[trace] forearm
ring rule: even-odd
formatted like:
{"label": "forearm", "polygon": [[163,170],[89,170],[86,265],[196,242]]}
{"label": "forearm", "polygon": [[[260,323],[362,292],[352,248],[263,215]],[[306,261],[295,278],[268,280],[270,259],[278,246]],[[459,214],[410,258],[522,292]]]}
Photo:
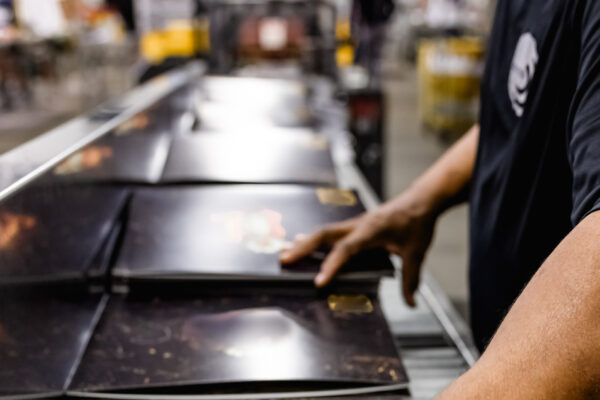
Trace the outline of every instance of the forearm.
{"label": "forearm", "polygon": [[500,399],[517,400],[521,399],[560,400],[595,399],[600,398],[600,212],[589,216],[576,227],[555,250],[542,266],[512,308],[479,362],[444,393],[439,400]]}
{"label": "forearm", "polygon": [[405,207],[408,200],[414,207],[422,208],[417,212],[438,215],[451,206],[466,200],[466,196],[474,168],[479,138],[479,126],[475,125],[432,166],[411,184],[408,189],[396,198],[387,203],[384,207],[390,209]]}

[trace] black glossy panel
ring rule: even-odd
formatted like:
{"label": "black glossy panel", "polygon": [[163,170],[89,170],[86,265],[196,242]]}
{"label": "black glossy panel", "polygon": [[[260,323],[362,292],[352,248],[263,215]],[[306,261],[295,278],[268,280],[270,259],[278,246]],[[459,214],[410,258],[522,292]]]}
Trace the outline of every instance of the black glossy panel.
{"label": "black glossy panel", "polygon": [[72,384],[72,390],[105,390],[112,391],[150,387],[161,388],[186,385],[195,386],[199,392],[203,392],[197,385],[233,382],[335,382],[381,384],[404,383],[407,379],[384,318],[376,300],[365,298],[370,307],[352,312],[341,310],[333,311],[327,299],[317,299],[313,297],[252,296],[248,297],[212,298],[192,301],[172,300],[136,301],[112,298]]}
{"label": "black glossy panel", "polygon": [[[242,279],[252,277],[286,279],[312,280],[322,261],[323,253],[284,269],[279,264],[279,252],[299,234],[311,233],[324,224],[347,219],[362,213],[364,209],[353,192],[286,185],[233,185],[192,188],[140,189],[135,193],[131,204],[127,229],[114,272],[118,276],[152,275],[196,277],[233,276]],[[346,277],[372,278],[391,273],[392,265],[384,252],[374,251],[361,254],[344,269]]]}
{"label": "black glossy panel", "polygon": [[61,298],[53,296],[51,297],[21,298],[10,298],[0,297],[0,395],[45,393],[63,391],[69,376],[83,352],[92,331],[94,318],[100,303],[100,298]]}
{"label": "black glossy panel", "polygon": [[38,281],[54,281],[64,279],[82,279],[108,237],[126,202],[127,194],[126,190],[107,187],[44,185],[27,188],[0,204],[0,283],[8,283]]}
{"label": "black glossy panel", "polygon": [[113,182],[152,183],[158,181],[163,170],[168,153],[171,138],[167,133],[137,134],[124,134],[112,133],[69,157],[52,170],[54,178],[62,181],[93,182]]}
{"label": "black glossy panel", "polygon": [[268,135],[250,135],[206,133],[175,138],[162,180],[164,182],[224,182],[247,183],[310,183],[326,185],[335,185],[336,176],[328,145],[322,137],[310,134]]}

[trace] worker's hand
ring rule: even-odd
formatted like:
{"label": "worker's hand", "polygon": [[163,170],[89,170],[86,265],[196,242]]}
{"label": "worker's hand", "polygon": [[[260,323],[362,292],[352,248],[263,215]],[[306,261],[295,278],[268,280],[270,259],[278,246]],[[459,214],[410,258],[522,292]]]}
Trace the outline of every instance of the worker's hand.
{"label": "worker's hand", "polygon": [[373,248],[383,248],[392,253],[399,255],[403,261],[402,275],[403,283],[403,293],[406,303],[411,306],[415,305],[414,295],[419,285],[420,271],[422,263],[433,236],[435,217],[429,213],[421,212],[409,201],[400,198],[392,203],[386,204],[376,211],[343,222],[332,224],[308,237],[298,237],[291,248],[281,251],[280,260],[283,264],[295,262],[313,252],[324,245],[332,248],[322,265],[319,273],[314,280],[317,287],[322,287],[328,284],[343,265],[350,257],[363,250]]}

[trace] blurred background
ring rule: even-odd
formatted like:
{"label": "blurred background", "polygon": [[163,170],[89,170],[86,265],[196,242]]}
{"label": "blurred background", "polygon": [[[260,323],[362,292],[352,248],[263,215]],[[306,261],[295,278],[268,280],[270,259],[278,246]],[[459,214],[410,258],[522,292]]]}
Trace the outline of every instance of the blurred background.
{"label": "blurred background", "polygon": [[[5,152],[112,98],[123,94],[137,85],[193,60],[202,59],[211,74],[289,78],[311,75],[326,76],[336,83],[337,98],[347,105],[347,123],[354,140],[358,164],[373,187],[383,199],[399,193],[477,120],[479,101],[479,83],[482,74],[486,40],[494,7],[494,0],[334,0],[328,1],[236,0],[0,0],[0,154]],[[444,216],[439,225],[435,244],[426,264],[462,313],[466,315],[467,209],[461,206]]]}

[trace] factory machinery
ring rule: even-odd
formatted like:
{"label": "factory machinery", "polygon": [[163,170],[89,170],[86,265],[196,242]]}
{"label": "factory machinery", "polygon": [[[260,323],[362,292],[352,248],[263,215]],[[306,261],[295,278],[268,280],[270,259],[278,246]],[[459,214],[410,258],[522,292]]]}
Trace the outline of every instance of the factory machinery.
{"label": "factory machinery", "polygon": [[467,326],[431,277],[425,272],[416,310],[407,308],[400,298],[399,261],[377,249],[356,255],[327,289],[315,289],[312,282],[325,255],[324,248],[288,267],[279,264],[278,255],[299,234],[308,234],[328,223],[344,220],[376,207],[379,200],[356,165],[345,105],[335,100],[335,85],[327,78],[314,76],[283,79],[207,75],[202,65],[193,63],[159,77],[1,156],[0,160],[0,399],[65,398],[126,399],[286,399],[295,398],[430,399],[474,363],[477,357]]}

